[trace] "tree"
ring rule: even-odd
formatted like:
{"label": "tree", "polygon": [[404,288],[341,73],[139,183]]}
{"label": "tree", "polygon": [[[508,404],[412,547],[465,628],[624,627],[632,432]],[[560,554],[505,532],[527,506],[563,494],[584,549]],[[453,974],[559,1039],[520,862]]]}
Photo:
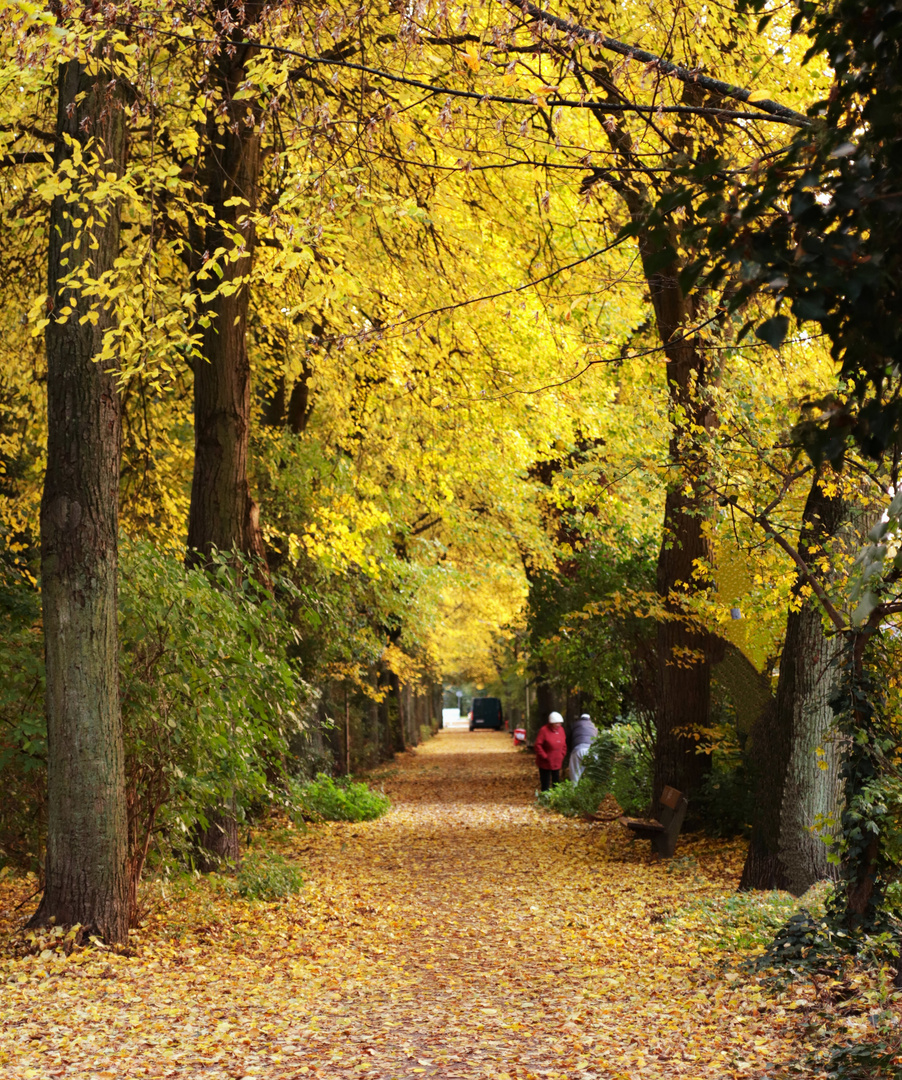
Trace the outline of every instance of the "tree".
{"label": "tree", "polygon": [[[801,323],[814,322],[828,336],[841,390],[809,402],[795,433],[813,459],[841,463],[847,446],[854,442],[866,457],[879,458],[887,451],[898,456],[902,418],[898,362],[902,352],[902,322],[898,319],[902,222],[902,160],[895,122],[902,100],[902,29],[893,3],[871,4],[865,12],[852,0],[825,7],[799,4],[791,27],[812,37],[804,62],[816,60],[834,75],[828,96],[809,104],[812,132],[799,132],[776,161],[768,164],[752,183],[709,183],[707,246],[714,264],[711,280],[740,268],[742,281],[731,302],[736,309],[762,290],[774,298],[777,311],[764,321],[750,320],[760,338],[778,347],[791,326],[787,310]],[[747,6],[760,13],[765,7],[756,0]],[[758,25],[763,28],[773,16],[766,12]]]}
{"label": "tree", "polygon": [[248,479],[248,455],[251,415],[250,365],[246,341],[251,271],[257,240],[256,219],[261,163],[261,106],[255,90],[247,91],[253,48],[246,36],[265,18],[267,3],[215,0],[207,9],[217,41],[197,88],[208,95],[202,147],[202,162],[197,179],[200,196],[189,220],[189,262],[199,296],[197,319],[200,348],[194,363],[194,404],[195,454],[188,527],[188,561],[204,557],[214,548],[265,557],[259,525],[259,509],[251,497]]}
{"label": "tree", "polygon": [[[838,690],[841,676],[842,638],[824,626],[824,611],[802,571],[798,570],[786,627],[776,695],[757,722],[751,734],[751,776],[756,793],[750,845],[740,884],[741,889],[787,889],[800,896],[815,882],[835,875],[828,858],[830,836],[822,836],[827,820],[835,820],[839,806],[839,751],[833,727],[832,700]],[[850,505],[829,473],[815,471],[804,510],[798,553],[805,564],[829,564],[833,555],[832,547],[848,530]]]}
{"label": "tree", "polygon": [[116,182],[124,171],[127,149],[124,83],[111,71],[109,47],[101,47],[89,56],[67,60],[59,67],[55,165],[60,190],[52,202],[49,221],[47,354],[48,412],[47,465],[41,509],[41,560],[46,661],[46,709],[48,732],[48,834],[44,893],[32,923],[77,924],[111,942],[126,941],[128,925],[124,756],[118,680],[117,594],[120,412],[114,359],[104,355],[104,337],[115,317],[104,296],[87,300],[78,282],[104,283],[118,254],[120,213]]}
{"label": "tree", "polygon": [[[253,555],[265,565],[265,552],[259,524],[259,507],[251,497],[247,473],[251,417],[251,374],[247,343],[247,328],[251,272],[257,239],[255,221],[261,165],[260,102],[253,89],[247,96],[248,65],[255,52],[246,35],[265,17],[266,3],[216,0],[207,8],[218,43],[198,84],[208,93],[201,164],[197,180],[201,196],[190,215],[188,259],[199,297],[197,318],[200,347],[194,362],[194,419],[195,451],[188,526],[188,563],[207,559],[213,549]],[[210,809],[208,826],[199,839],[200,848],[214,857],[200,856],[201,865],[211,869],[222,860],[235,862],[239,854],[238,829],[234,805]]]}

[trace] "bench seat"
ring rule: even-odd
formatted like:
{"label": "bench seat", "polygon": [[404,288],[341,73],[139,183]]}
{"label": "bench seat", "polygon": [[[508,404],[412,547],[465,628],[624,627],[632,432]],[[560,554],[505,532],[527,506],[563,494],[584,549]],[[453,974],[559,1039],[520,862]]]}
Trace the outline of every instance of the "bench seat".
{"label": "bench seat", "polygon": [[661,796],[658,818],[649,820],[620,817],[619,821],[634,834],[634,838],[650,839],[653,850],[663,857],[670,858],[674,854],[677,840],[688,806],[688,800],[679,790],[666,785]]}

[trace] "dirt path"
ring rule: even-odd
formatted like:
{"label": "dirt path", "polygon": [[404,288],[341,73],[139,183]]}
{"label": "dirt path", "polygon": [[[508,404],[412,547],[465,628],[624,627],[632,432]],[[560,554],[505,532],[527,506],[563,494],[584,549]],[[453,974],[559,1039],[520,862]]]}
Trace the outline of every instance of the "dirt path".
{"label": "dirt path", "polygon": [[445,732],[382,774],[395,808],[380,822],[325,827],[281,837],[281,845],[310,875],[303,896],[282,904],[250,904],[227,897],[213,881],[187,893],[180,907],[163,912],[137,935],[134,957],[24,958],[0,968],[0,1078],[150,1077],[391,1078],[695,1078],[760,1077],[766,1064],[796,1054],[781,1016],[763,1016],[764,1005],[736,980],[722,979],[689,935],[663,927],[662,912],[734,886],[735,850],[711,844],[694,846],[692,859],[667,868],[619,835],[622,830],[566,821],[533,809],[535,778],[531,759],[511,749],[508,736],[493,733]]}

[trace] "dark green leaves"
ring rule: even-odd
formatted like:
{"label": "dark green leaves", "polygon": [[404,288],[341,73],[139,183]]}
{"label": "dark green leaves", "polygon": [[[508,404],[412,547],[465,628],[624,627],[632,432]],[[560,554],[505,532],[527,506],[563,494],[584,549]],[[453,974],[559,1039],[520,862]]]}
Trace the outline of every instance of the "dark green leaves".
{"label": "dark green leaves", "polygon": [[784,315],[778,315],[768,319],[756,329],[756,337],[770,345],[775,349],[781,346],[787,335],[789,323],[789,318]]}

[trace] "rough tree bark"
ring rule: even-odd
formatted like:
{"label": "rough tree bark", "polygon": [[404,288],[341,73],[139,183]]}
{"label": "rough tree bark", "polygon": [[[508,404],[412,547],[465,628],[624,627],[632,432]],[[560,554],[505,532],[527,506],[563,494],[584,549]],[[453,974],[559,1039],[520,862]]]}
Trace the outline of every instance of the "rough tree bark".
{"label": "rough tree bark", "polygon": [[[829,735],[834,723],[829,701],[838,682],[842,637],[825,631],[822,608],[814,596],[806,597],[798,609],[789,612],[775,701],[753,727],[750,744],[751,772],[756,795],[751,841],[740,885],[741,889],[786,889],[800,896],[815,882],[835,875],[827,859],[828,847],[814,830],[819,816],[837,813],[840,794],[838,752]],[[816,474],[806,500],[798,552],[805,562],[816,559],[849,522],[849,505],[838,495],[827,495],[820,474]],[[801,598],[804,581],[800,573],[794,586],[795,597]],[[821,759],[816,752],[820,746],[825,752]]]}
{"label": "rough tree bark", "polygon": [[[190,266],[199,294],[198,326],[201,352],[194,365],[195,454],[188,524],[188,563],[205,563],[214,548],[224,552],[237,551],[258,557],[265,568],[265,555],[257,505],[251,497],[248,476],[251,394],[250,367],[247,345],[249,284],[256,244],[255,221],[261,165],[260,105],[254,94],[236,99],[237,92],[246,86],[253,47],[243,43],[250,28],[262,19],[267,5],[256,0],[214,0],[207,6],[221,43],[209,59],[207,86],[214,93],[205,118],[202,164],[197,177],[202,203],[190,220]],[[209,825],[199,838],[201,868],[238,861],[239,849],[233,797],[228,804],[208,810]],[[223,277],[204,269],[206,260],[220,250],[226,253],[219,264]]]}
{"label": "rough tree bark", "polygon": [[[684,295],[677,281],[681,265],[676,259],[655,270],[665,240],[645,234],[640,235],[640,253],[649,285],[659,336],[664,348],[672,432],[669,445],[669,461],[674,479],[669,483],[665,501],[662,541],[657,564],[657,590],[671,617],[660,620],[657,633],[657,685],[656,745],[653,798],[656,803],[665,784],[690,795],[710,768],[710,755],[697,753],[697,741],[688,733],[708,725],[710,712],[711,636],[681,616],[679,598],[704,588],[697,575],[699,566],[709,566],[714,562],[705,526],[713,507],[705,483],[706,452],[703,440],[695,432],[711,429],[716,419],[705,390],[715,379],[697,335],[684,336],[700,319],[699,296]],[[648,211],[634,196],[627,200],[634,220],[643,221]]]}
{"label": "rough tree bark", "polygon": [[[711,636],[680,615],[680,595],[690,595],[705,586],[697,579],[697,567],[712,564],[712,550],[704,529],[713,509],[705,480],[707,456],[703,432],[713,427],[716,419],[707,390],[719,380],[719,365],[710,362],[698,333],[693,331],[706,309],[706,298],[698,290],[684,294],[678,279],[684,263],[680,256],[676,223],[659,221],[652,227],[655,204],[663,193],[648,186],[659,182],[650,174],[642,174],[642,162],[633,152],[633,138],[624,119],[613,125],[601,107],[593,111],[624,171],[619,173],[616,165],[586,177],[584,191],[601,180],[621,196],[637,229],[641,262],[664,355],[672,432],[669,444],[670,479],[665,501],[662,541],[657,566],[657,591],[668,611],[658,624],[656,738],[653,796],[656,805],[665,784],[691,795],[711,767],[710,755],[697,753],[697,741],[687,733],[709,724],[711,688]],[[618,101],[621,94],[605,65],[599,64],[584,74]],[[689,130],[674,137],[673,146],[690,145],[695,136]]]}
{"label": "rough tree bark", "polygon": [[[226,552],[236,550],[263,558],[264,552],[256,505],[251,498],[248,477],[251,390],[247,338],[247,320],[250,295],[248,282],[256,246],[255,218],[261,166],[260,106],[253,94],[235,100],[236,93],[246,82],[254,47],[240,44],[249,28],[263,18],[265,3],[218,0],[209,7],[218,24],[225,18],[234,29],[222,35],[222,44],[210,59],[208,84],[215,97],[206,114],[203,161],[197,178],[204,208],[191,218],[191,269],[197,283],[200,300],[198,323],[201,345],[194,372],[195,456],[188,526],[189,559],[205,558],[213,547]],[[220,264],[223,276],[204,272],[205,258],[222,249],[227,254]]]}
{"label": "rough tree bark", "polygon": [[[87,303],[66,287],[64,278],[75,267],[85,264],[94,280],[111,271],[119,249],[120,209],[114,200],[79,207],[60,194],[52,202],[49,227],[48,282],[50,317],[46,332],[48,403],[47,465],[41,509],[42,595],[46,661],[46,710],[48,730],[48,830],[45,891],[31,924],[81,925],[109,942],[125,942],[128,928],[127,837],[123,735],[119,700],[117,606],[120,409],[112,365],[98,362],[104,335],[113,323],[114,313],[102,304],[95,306],[97,322],[79,321]],[[59,69],[55,165],[58,170],[79,143],[83,149],[87,176],[96,168],[121,176],[128,152],[121,86],[107,73],[89,75],[80,61],[71,60]],[[64,323],[54,316],[68,305],[76,310]],[[79,221],[91,217],[95,223],[82,227]]]}
{"label": "rough tree bark", "polygon": [[793,719],[790,755],[785,778],[779,840],[781,861],[786,873],[788,891],[800,896],[817,881],[836,878],[836,867],[827,860],[829,850],[822,822],[837,819],[841,794],[840,757],[836,741],[832,736],[834,717],[829,702],[838,686],[843,639],[836,633],[829,637],[825,632],[821,613],[809,603],[801,610],[798,631],[798,663],[795,675],[798,687]]}
{"label": "rough tree bark", "polygon": [[395,752],[403,753],[406,748],[406,744],[402,704],[402,694],[400,680],[397,674],[392,671],[387,671],[388,689],[386,696],[386,720],[391,744]]}

